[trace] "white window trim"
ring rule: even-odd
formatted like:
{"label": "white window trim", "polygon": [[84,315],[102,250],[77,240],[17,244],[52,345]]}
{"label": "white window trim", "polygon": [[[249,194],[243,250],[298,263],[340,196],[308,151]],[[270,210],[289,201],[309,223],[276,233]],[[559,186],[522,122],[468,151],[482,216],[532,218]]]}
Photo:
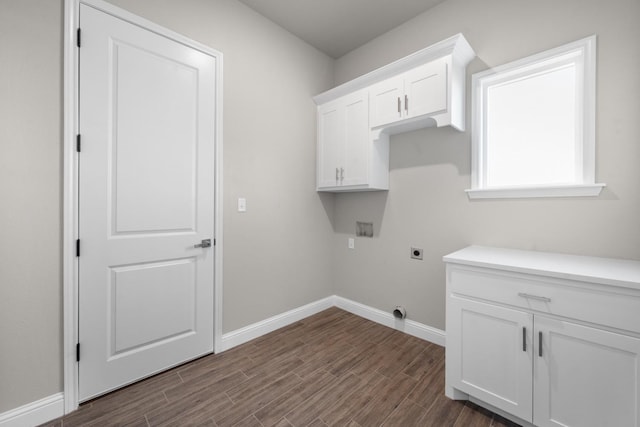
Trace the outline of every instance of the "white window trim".
{"label": "white window trim", "polygon": [[[472,188],[466,191],[470,199],[547,197],[598,196],[606,184],[595,183],[595,173],[596,73],[596,35],[586,38],[472,75]],[[500,187],[487,187],[485,174],[483,110],[486,100],[484,95],[487,87],[531,70],[540,70],[549,62],[560,64],[556,59],[569,54],[581,57],[583,109],[581,120],[582,146],[580,158],[576,159],[578,171],[581,171],[582,180],[566,185],[547,185]]]}

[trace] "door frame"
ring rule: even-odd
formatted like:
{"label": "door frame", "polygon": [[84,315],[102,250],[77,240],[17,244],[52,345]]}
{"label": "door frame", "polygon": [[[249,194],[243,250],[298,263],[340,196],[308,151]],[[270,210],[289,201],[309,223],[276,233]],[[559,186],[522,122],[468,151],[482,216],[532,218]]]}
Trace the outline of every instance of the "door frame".
{"label": "door frame", "polygon": [[222,82],[223,62],[222,53],[101,0],[65,0],[64,25],[64,60],[63,95],[64,99],[63,138],[63,260],[63,378],[64,410],[66,414],[78,408],[79,402],[78,391],[79,387],[78,362],[76,362],[76,346],[79,337],[78,260],[75,253],[78,234],[78,187],[79,183],[78,158],[80,154],[76,152],[76,136],[78,132],[79,116],[78,96],[79,80],[78,70],[79,60],[79,50],[76,44],[76,31],[79,25],[79,12],[80,4],[88,5],[111,15],[212,56],[216,59],[215,129],[215,139],[214,144],[215,164],[214,235],[216,242],[214,249],[214,353],[222,351],[222,304],[223,228],[222,223],[223,203],[223,147],[222,114],[223,86]]}

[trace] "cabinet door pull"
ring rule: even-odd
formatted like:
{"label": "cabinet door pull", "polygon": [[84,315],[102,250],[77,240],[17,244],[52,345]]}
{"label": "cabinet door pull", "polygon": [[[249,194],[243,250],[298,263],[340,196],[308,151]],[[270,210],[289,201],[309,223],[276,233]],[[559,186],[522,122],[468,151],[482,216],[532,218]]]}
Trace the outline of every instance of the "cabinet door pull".
{"label": "cabinet door pull", "polygon": [[336,172],[335,176],[336,184],[339,180],[339,168],[336,167]]}
{"label": "cabinet door pull", "polygon": [[401,100],[399,96],[397,99],[397,111],[400,115],[401,113]]}
{"label": "cabinet door pull", "polygon": [[341,167],[340,170],[340,182],[342,183],[344,179],[344,168]]}
{"label": "cabinet door pull", "polygon": [[405,94],[405,112],[409,113],[408,112],[408,95]]}
{"label": "cabinet door pull", "polygon": [[518,293],[518,296],[528,299],[531,299],[545,302],[550,303],[551,301],[551,299],[550,298],[541,296],[533,295],[525,293]]}
{"label": "cabinet door pull", "polygon": [[540,330],[539,335],[538,352],[539,357],[541,357],[543,356],[542,347],[542,333]]}
{"label": "cabinet door pull", "polygon": [[522,330],[523,334],[522,335],[522,351],[525,352],[527,351],[526,342],[526,327],[523,327]]}

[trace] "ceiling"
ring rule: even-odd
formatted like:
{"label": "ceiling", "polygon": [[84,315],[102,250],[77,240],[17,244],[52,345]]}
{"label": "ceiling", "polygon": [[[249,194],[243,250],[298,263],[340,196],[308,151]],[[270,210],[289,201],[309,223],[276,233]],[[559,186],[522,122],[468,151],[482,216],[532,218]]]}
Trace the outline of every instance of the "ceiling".
{"label": "ceiling", "polygon": [[381,35],[445,0],[239,0],[243,3],[331,57],[337,58]]}

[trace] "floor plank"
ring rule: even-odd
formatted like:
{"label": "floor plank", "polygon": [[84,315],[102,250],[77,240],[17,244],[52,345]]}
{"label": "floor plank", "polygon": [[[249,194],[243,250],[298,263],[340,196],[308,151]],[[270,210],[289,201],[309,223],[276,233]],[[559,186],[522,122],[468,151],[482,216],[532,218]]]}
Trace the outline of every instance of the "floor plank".
{"label": "floor plank", "polygon": [[171,426],[198,425],[214,427],[300,427],[304,426],[325,427],[337,426],[360,427],[450,426],[455,427],[513,427],[517,425],[474,404],[449,400],[444,395],[444,348],[369,321],[336,308],[332,308],[220,354],[207,356],[106,395],[84,404],[73,413],[44,425],[48,427],[122,425],[133,426]]}

